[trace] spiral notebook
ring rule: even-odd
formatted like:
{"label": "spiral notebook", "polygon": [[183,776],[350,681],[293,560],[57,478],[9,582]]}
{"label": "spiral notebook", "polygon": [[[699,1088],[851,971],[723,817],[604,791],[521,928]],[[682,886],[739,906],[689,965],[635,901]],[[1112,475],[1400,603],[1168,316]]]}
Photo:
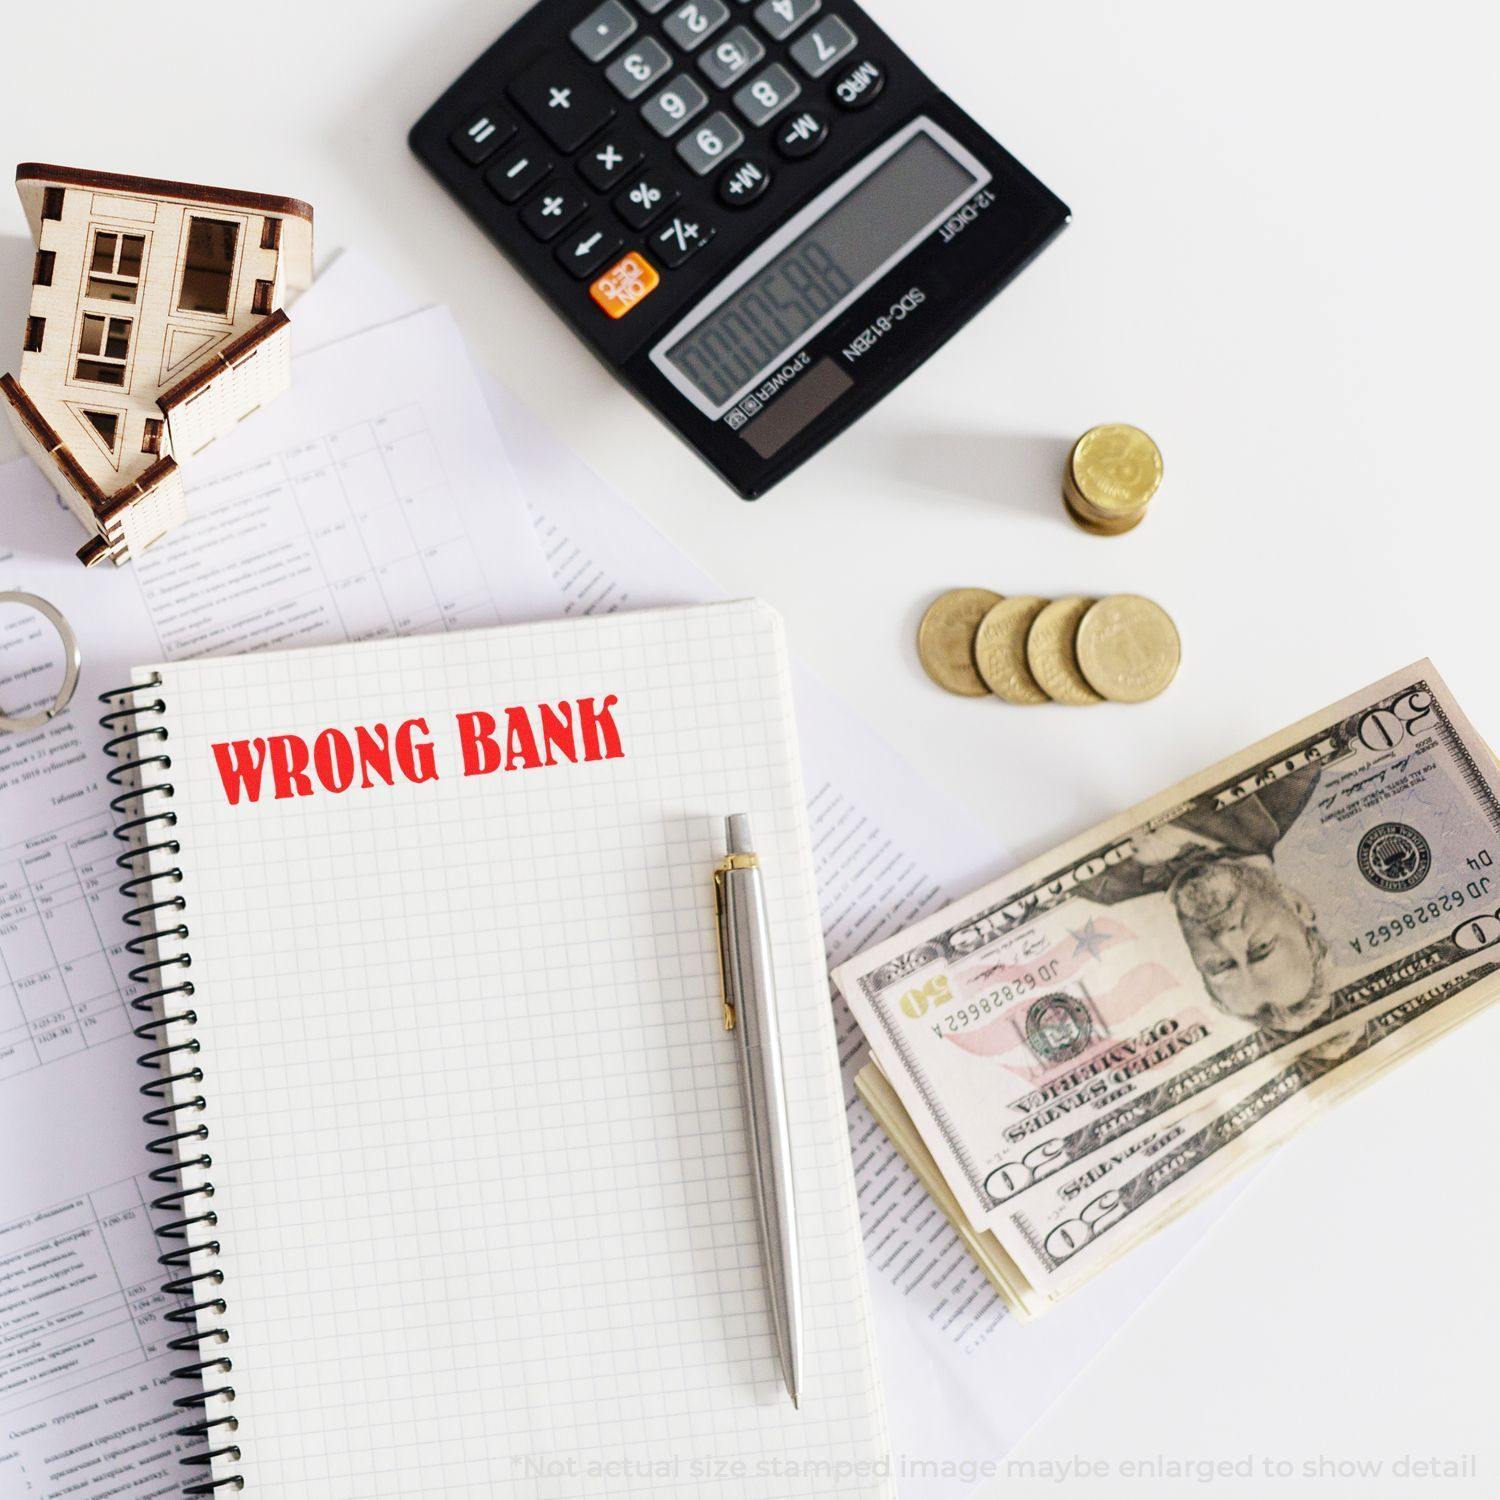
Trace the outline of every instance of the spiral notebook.
{"label": "spiral notebook", "polygon": [[[283,1498],[892,1495],[782,630],[770,609],[753,601],[145,668],[112,706],[124,781],[141,789],[120,799],[137,921],[157,928],[138,970],[162,1015],[152,1056],[165,1259],[180,1308],[187,1422],[203,1436],[187,1493],[239,1488]],[[749,812],[766,872],[781,1007],[806,1303],[804,1401],[794,1410],[781,1381],[762,1265],[732,1037],[722,1029],[710,880],[727,811]]]}

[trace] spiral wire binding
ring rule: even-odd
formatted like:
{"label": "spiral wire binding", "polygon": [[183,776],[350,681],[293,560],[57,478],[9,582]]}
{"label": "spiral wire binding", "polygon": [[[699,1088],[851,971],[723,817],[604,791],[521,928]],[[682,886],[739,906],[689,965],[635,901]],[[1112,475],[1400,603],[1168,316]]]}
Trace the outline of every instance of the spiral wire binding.
{"label": "spiral wire binding", "polygon": [[140,1089],[153,1106],[142,1117],[158,1133],[147,1144],[152,1155],[168,1158],[148,1175],[163,1192],[152,1200],[154,1231],[163,1249],[157,1261],[169,1275],[161,1287],[174,1303],[165,1320],[185,1330],[166,1345],[188,1359],[171,1373],[195,1388],[173,1400],[187,1424],[173,1430],[179,1437],[204,1440],[208,1450],[196,1449],[178,1460],[194,1472],[182,1492],[190,1497],[245,1488],[242,1475],[213,1478],[214,1461],[239,1462],[238,1420],[229,1410],[235,1395],[232,1385],[220,1382],[233,1368],[228,1355],[202,1356],[229,1341],[226,1328],[205,1326],[226,1314],[222,1270],[202,1266],[218,1258],[217,1215],[209,1205],[215,1187],[204,1175],[212,1166],[205,1123],[191,1121],[206,1110],[197,1038],[176,1040],[168,1033],[193,1027],[198,1019],[190,1004],[195,985],[180,972],[191,967],[183,895],[162,893],[182,883],[175,811],[160,805],[174,796],[173,784],[161,775],[172,768],[165,725],[142,723],[166,712],[160,696],[141,701],[162,683],[156,673],[147,681],[99,695],[108,710],[99,722],[110,734],[104,750],[115,762],[106,779],[119,790],[109,804],[119,820],[114,836],[128,846],[115,861],[126,876],[119,889],[133,904],[123,919],[138,931],[123,945],[135,962],[129,977],[142,991],[129,1004],[147,1018],[133,1030],[148,1047],[137,1062],[154,1075]]}

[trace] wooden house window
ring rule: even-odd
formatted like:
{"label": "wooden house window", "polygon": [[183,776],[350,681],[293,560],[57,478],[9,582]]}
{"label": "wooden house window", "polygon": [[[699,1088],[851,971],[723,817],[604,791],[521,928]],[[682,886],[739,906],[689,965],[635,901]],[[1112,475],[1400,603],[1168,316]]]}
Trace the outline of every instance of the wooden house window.
{"label": "wooden house window", "polygon": [[130,319],[85,312],[83,316],[75,374],[77,379],[123,387],[133,325]]}
{"label": "wooden house window", "polygon": [[94,299],[134,303],[137,299],[145,244],[143,236],[96,229],[91,250],[87,295]]}
{"label": "wooden house window", "polygon": [[27,318],[23,347],[23,352],[40,352],[43,347],[45,332],[45,318],[37,316],[31,316]]}
{"label": "wooden house window", "polygon": [[262,221],[261,248],[274,250],[279,249],[281,241],[282,221],[279,217],[267,217]]}
{"label": "wooden house window", "polygon": [[33,284],[39,286],[51,286],[55,267],[55,251],[38,249],[34,265]]}
{"label": "wooden house window", "polygon": [[44,189],[41,215],[42,219],[61,220],[64,198],[64,188],[57,186],[49,186]]}
{"label": "wooden house window", "polygon": [[177,305],[179,311],[226,315],[229,311],[239,227],[235,222],[190,216],[186,255]]}
{"label": "wooden house window", "polygon": [[147,454],[156,455],[160,453],[163,420],[156,418],[147,418],[145,422],[142,443],[142,452]]}
{"label": "wooden house window", "polygon": [[113,412],[86,410],[84,415],[96,432],[108,452],[113,456],[119,439],[119,413]]}

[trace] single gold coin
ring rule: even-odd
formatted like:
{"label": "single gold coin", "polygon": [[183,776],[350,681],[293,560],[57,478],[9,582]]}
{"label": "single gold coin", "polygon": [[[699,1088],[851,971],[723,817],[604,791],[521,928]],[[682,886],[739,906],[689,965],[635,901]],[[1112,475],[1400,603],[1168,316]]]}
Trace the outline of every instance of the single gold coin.
{"label": "single gold coin", "polygon": [[1075,506],[1088,518],[1105,522],[1128,518],[1143,511],[1157,491],[1164,473],[1161,453],[1154,441],[1142,430],[1126,424],[1107,424],[1090,429],[1081,436],[1069,456],[1066,479],[1073,491]]}
{"label": "single gold coin", "polygon": [[1008,703],[1025,706],[1047,703],[1048,697],[1031,673],[1027,663],[1026,644],[1031,625],[1049,602],[1036,596],[1016,596],[1000,600],[984,616],[979,625],[974,646],[975,659],[980,675],[991,691]]}
{"label": "single gold coin", "polygon": [[1026,658],[1031,674],[1043,691],[1055,702],[1073,706],[1091,706],[1105,701],[1083,677],[1076,654],[1075,639],[1080,622],[1097,601],[1091,598],[1072,596],[1050,602],[1035,618],[1026,637]]}
{"label": "single gold coin", "polygon": [[1156,697],[1171,683],[1181,662],[1180,637],[1170,616],[1155,603],[1138,595],[1114,595],[1098,601],[1082,618],[1076,634],[1076,654],[1084,677],[1095,690],[1113,702],[1138,703]]}
{"label": "single gold coin", "polygon": [[965,696],[988,696],[989,689],[976,668],[974,646],[978,626],[988,611],[1001,601],[1001,595],[983,588],[959,588],[944,593],[930,605],[920,622],[917,641],[919,657],[926,673],[936,684],[950,692]]}

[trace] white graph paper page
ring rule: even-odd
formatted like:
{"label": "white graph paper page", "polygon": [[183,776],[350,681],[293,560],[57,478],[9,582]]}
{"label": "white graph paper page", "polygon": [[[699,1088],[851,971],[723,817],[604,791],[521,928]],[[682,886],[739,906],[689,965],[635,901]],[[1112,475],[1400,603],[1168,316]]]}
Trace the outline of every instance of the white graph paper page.
{"label": "white graph paper page", "polygon": [[[846,1007],[834,1004],[846,1082],[846,1106],[864,1227],[874,1322],[881,1352],[900,1500],[950,1500],[973,1490],[981,1466],[997,1464],[1226,1209],[1234,1188],[1216,1196],[1034,1326],[1012,1320],[956,1236],[854,1093],[851,1079],[867,1052]],[[829,964],[835,964],[900,925],[1003,872],[1006,851],[955,803],[923,781],[826,687],[794,661],[795,693]],[[570,615],[722,599],[723,591],[487,373],[478,374],[494,419],[530,503]],[[411,315],[412,300],[359,252],[345,252],[295,307],[302,347],[317,347],[377,321]],[[899,871],[899,898],[874,872]]]}
{"label": "white graph paper page", "polygon": [[[167,710],[208,1125],[243,1472],[252,1493],[340,1500],[379,1496],[884,1496],[892,1494],[784,647],[778,618],[753,601],[160,667]],[[806,1393],[795,1412],[781,1383],[766,1302],[732,1038],[721,1029],[710,883],[726,809],[749,811],[767,875],[781,1001],[806,1301]],[[417,714],[431,727],[438,778],[229,803],[209,746],[257,736],[398,723]],[[616,694],[620,757],[462,777],[456,714]]]}

